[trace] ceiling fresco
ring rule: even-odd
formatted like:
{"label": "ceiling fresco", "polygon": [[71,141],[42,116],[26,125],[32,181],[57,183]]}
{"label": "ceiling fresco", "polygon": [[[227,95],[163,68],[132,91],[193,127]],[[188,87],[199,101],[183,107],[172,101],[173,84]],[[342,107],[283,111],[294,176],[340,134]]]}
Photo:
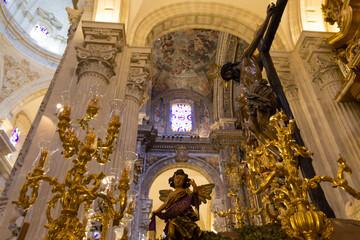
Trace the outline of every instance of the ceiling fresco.
{"label": "ceiling fresco", "polygon": [[153,45],[153,56],[154,64],[157,68],[166,70],[175,76],[182,75],[193,75],[195,70],[196,71],[203,68],[208,68],[209,64],[215,57],[219,32],[213,30],[209,30],[187,29],[189,30],[178,31],[170,33],[159,38]]}
{"label": "ceiling fresco", "polygon": [[208,76],[211,62],[214,62],[218,43],[219,32],[212,30],[189,29],[170,33],[159,38],[152,46],[153,60],[153,69],[152,98],[168,90],[181,89],[193,91],[205,96],[210,96],[213,89],[213,81]]}

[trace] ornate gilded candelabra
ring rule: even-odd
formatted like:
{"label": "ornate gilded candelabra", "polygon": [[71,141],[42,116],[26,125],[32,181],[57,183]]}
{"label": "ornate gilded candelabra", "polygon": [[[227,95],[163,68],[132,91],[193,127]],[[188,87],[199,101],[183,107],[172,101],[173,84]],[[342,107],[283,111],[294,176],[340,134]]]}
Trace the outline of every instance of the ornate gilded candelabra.
{"label": "ornate gilded candelabra", "polygon": [[225,168],[225,174],[228,179],[229,185],[232,186],[229,190],[228,196],[232,198],[235,205],[235,209],[230,209],[226,212],[223,210],[213,212],[220,217],[224,217],[229,219],[232,214],[235,218],[235,228],[241,228],[244,223],[244,218],[247,213],[254,215],[259,215],[263,212],[263,208],[257,209],[250,209],[244,206],[244,207],[241,206],[239,194],[239,188],[244,187],[246,180],[246,165],[240,163],[240,158],[237,156],[236,149],[233,145],[230,149],[230,157],[231,155],[230,163],[226,163]]}
{"label": "ornate gilded candelabra", "polygon": [[[295,127],[295,121],[291,119],[286,127],[284,123],[287,119],[286,115],[282,112],[270,117],[270,124],[277,130],[276,139],[267,141],[264,145],[259,144],[253,151],[249,151],[247,158],[250,174],[249,180],[251,189],[254,194],[258,194],[264,192],[267,196],[262,200],[267,214],[274,220],[281,221],[282,227],[287,233],[291,237],[310,240],[321,239],[329,239],[333,231],[331,223],[323,212],[319,211],[309,202],[307,193],[310,188],[316,188],[318,183],[325,181],[333,183],[333,187],[339,186],[355,198],[360,199],[360,192],[349,186],[344,176],[344,172],[351,174],[351,169],[341,156],[337,161],[340,165],[336,179],[328,176],[316,176],[311,179],[302,179],[299,175],[296,156],[309,156],[312,154],[304,147],[300,147],[292,137]],[[274,148],[281,157],[281,161],[274,155]],[[267,161],[267,169],[263,170],[264,161]],[[264,171],[268,173],[264,177]]]}
{"label": "ornate gilded candelabra", "polygon": [[[67,159],[72,159],[73,166],[67,172],[65,176],[65,180],[62,184],[54,177],[46,175],[46,164],[48,160],[49,151],[43,148],[40,149],[40,153],[34,164],[33,171],[27,175],[27,180],[21,189],[19,199],[13,203],[27,210],[37,199],[40,185],[42,181],[48,182],[52,187],[53,198],[48,201],[46,214],[48,222],[45,226],[48,230],[45,239],[58,240],[68,240],[72,239],[81,240],[85,238],[86,232],[87,221],[93,219],[101,221],[102,229],[100,239],[106,239],[106,233],[112,219],[114,225],[119,224],[123,218],[125,212],[130,214],[133,208],[134,203],[129,204],[129,209],[125,211],[127,206],[127,193],[130,188],[131,167],[125,164],[119,179],[114,189],[102,190],[103,182],[106,180],[104,171],[97,174],[88,174],[87,165],[93,158],[100,164],[105,164],[110,161],[109,157],[113,152],[116,139],[121,125],[121,120],[123,108],[123,103],[119,100],[112,100],[111,105],[112,109],[110,115],[105,141],[102,141],[95,131],[90,125],[92,119],[97,116],[101,107],[102,96],[92,91],[90,99],[87,105],[86,115],[83,119],[79,119],[78,122],[86,135],[82,141],[77,137],[76,130],[72,125],[70,116],[72,111],[72,107],[68,93],[64,95],[64,101],[62,110],[58,113],[58,133],[63,147],[62,156]],[[87,212],[96,201],[101,203],[102,209],[102,213],[89,215],[80,210],[83,207]],[[55,220],[52,216],[52,210],[56,204],[61,204],[61,210],[59,215]],[[114,195],[118,189],[118,196]]]}
{"label": "ornate gilded candelabra", "polygon": [[250,209],[243,207],[243,211],[240,203],[240,199],[238,195],[238,190],[234,188],[231,188],[229,193],[228,194],[229,197],[233,198],[233,200],[235,204],[235,209],[228,209],[227,213],[222,210],[213,212],[220,217],[230,218],[232,214],[235,218],[235,228],[240,228],[243,226],[244,222],[243,220],[246,213],[247,214],[248,213],[254,215],[258,215],[262,213],[263,209],[262,208],[258,209]]}

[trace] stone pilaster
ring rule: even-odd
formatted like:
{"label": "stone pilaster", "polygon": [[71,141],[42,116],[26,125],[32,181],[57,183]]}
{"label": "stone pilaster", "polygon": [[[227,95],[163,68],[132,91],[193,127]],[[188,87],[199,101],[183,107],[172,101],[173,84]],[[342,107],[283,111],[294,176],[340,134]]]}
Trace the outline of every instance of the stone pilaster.
{"label": "stone pilaster", "polygon": [[[309,38],[309,40],[305,42],[303,49],[308,52],[302,56],[308,63],[312,67],[310,67],[313,79],[312,81],[318,86],[323,96],[323,106],[329,116],[329,121],[331,125],[342,152],[340,154],[347,158],[355,173],[360,171],[360,164],[357,157],[360,155],[360,140],[358,137],[360,133],[358,121],[360,114],[360,109],[358,104],[347,102],[336,102],[334,99],[342,85],[339,72],[339,68],[335,61],[335,56],[330,46],[324,38]],[[353,176],[354,183],[358,185],[360,184],[360,178],[358,175],[356,181]]]}
{"label": "stone pilaster", "polygon": [[135,213],[135,217],[133,225],[133,229],[137,229],[136,234],[139,234],[137,235],[133,235],[133,239],[141,239],[138,237],[142,234],[146,237],[148,230],[151,211],[153,207],[153,200],[151,199],[147,199],[139,198],[137,201],[136,209]]}
{"label": "stone pilaster", "polygon": [[[332,50],[327,42],[327,38],[331,36],[331,33],[309,32],[303,32],[295,48],[294,52],[290,54],[290,72],[292,77],[287,82],[286,78],[279,74],[285,89],[289,88],[283,83],[288,82],[291,90],[286,92],[288,98],[298,125],[300,129],[306,145],[314,154],[313,159],[313,164],[317,175],[326,175],[335,176],[338,168],[336,160],[340,155],[346,158],[350,166],[357,172],[359,171],[359,164],[356,158],[360,146],[358,140],[358,136],[360,132],[357,119],[359,118],[359,106],[356,106],[352,103],[337,103],[334,98],[341,86],[342,82],[339,76]],[[345,217],[344,206],[350,197],[341,190],[334,189],[327,184],[322,184],[326,197],[338,218]],[[348,179],[352,185],[358,185],[360,177],[355,174]]]}
{"label": "stone pilaster", "polygon": [[[229,192],[230,184],[227,183],[227,178],[225,174],[226,170],[226,164],[229,163],[231,155],[231,147],[235,147],[238,149],[242,142],[246,140],[246,138],[240,130],[213,130],[210,134],[209,138],[214,146],[219,152],[219,170],[221,178],[226,189],[224,189],[226,196]],[[234,208],[233,204],[230,197],[226,197],[221,203],[223,208],[218,210],[222,210],[226,211],[230,208]],[[222,220],[217,220],[218,227],[223,227]],[[226,223],[229,224],[231,223]]]}
{"label": "stone pilaster", "polygon": [[148,98],[146,94],[147,92],[147,85],[150,78],[150,68],[149,70],[151,52],[150,48],[130,48],[129,51],[131,51],[130,63],[129,72],[127,78],[126,88],[125,95],[125,109],[124,113],[123,124],[120,130],[119,140],[120,144],[118,147],[124,151],[135,151],[136,147],[138,124],[138,119],[139,111],[142,105],[146,102]]}

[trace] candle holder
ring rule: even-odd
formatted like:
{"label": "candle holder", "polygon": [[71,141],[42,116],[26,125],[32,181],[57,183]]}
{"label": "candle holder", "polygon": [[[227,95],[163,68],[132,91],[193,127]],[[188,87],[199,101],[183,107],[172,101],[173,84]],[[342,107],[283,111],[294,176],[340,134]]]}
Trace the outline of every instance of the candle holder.
{"label": "candle holder", "polygon": [[[40,153],[35,162],[33,172],[27,175],[27,179],[20,191],[20,195],[17,201],[12,203],[27,209],[36,201],[39,187],[42,181],[48,182],[52,187],[51,191],[54,195],[48,202],[46,213],[48,222],[45,226],[48,230],[45,239],[52,240],[60,240],[66,239],[83,240],[86,236],[89,226],[89,221],[95,219],[101,222],[102,228],[99,239],[105,240],[107,230],[112,220],[114,225],[118,225],[124,217],[124,213],[131,214],[134,207],[133,203],[128,204],[127,198],[127,193],[130,188],[132,169],[126,162],[130,157],[126,157],[122,173],[116,174],[119,176],[118,181],[113,181],[116,177],[105,178],[105,173],[101,172],[98,174],[89,174],[87,165],[93,158],[100,164],[105,164],[109,162],[109,158],[113,151],[115,146],[115,142],[121,125],[121,119],[123,106],[120,100],[113,101],[111,104],[112,108],[108,125],[105,141],[102,141],[94,127],[90,124],[92,119],[97,116],[101,107],[102,98],[97,92],[92,90],[91,96],[87,106],[86,115],[83,119],[79,119],[78,122],[85,133],[83,139],[79,139],[76,128],[71,120],[72,105],[69,100],[70,95],[66,92],[63,95],[63,108],[58,115],[59,122],[57,131],[63,146],[62,156],[66,159],[72,159],[72,166],[65,175],[65,180],[62,184],[56,178],[45,175],[47,167],[50,152],[41,145]],[[91,211],[91,207],[96,202],[101,202],[103,211],[99,212]],[[110,180],[112,188],[105,191],[101,191],[101,187],[104,180]],[[53,211],[56,205],[60,205],[61,209],[60,213],[53,219]],[[82,213],[80,209],[85,209],[86,213]],[[80,216],[86,216],[80,219]]]}

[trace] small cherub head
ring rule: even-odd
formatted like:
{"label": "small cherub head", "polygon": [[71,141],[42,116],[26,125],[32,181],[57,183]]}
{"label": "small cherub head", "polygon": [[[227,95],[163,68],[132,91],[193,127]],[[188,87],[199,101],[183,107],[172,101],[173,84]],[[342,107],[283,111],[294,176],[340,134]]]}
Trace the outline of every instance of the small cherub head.
{"label": "small cherub head", "polygon": [[178,169],[174,174],[173,176],[169,178],[169,183],[171,187],[175,188],[180,187],[184,188],[184,189],[189,187],[190,185],[190,179],[189,179],[187,174],[182,170],[184,169]]}

